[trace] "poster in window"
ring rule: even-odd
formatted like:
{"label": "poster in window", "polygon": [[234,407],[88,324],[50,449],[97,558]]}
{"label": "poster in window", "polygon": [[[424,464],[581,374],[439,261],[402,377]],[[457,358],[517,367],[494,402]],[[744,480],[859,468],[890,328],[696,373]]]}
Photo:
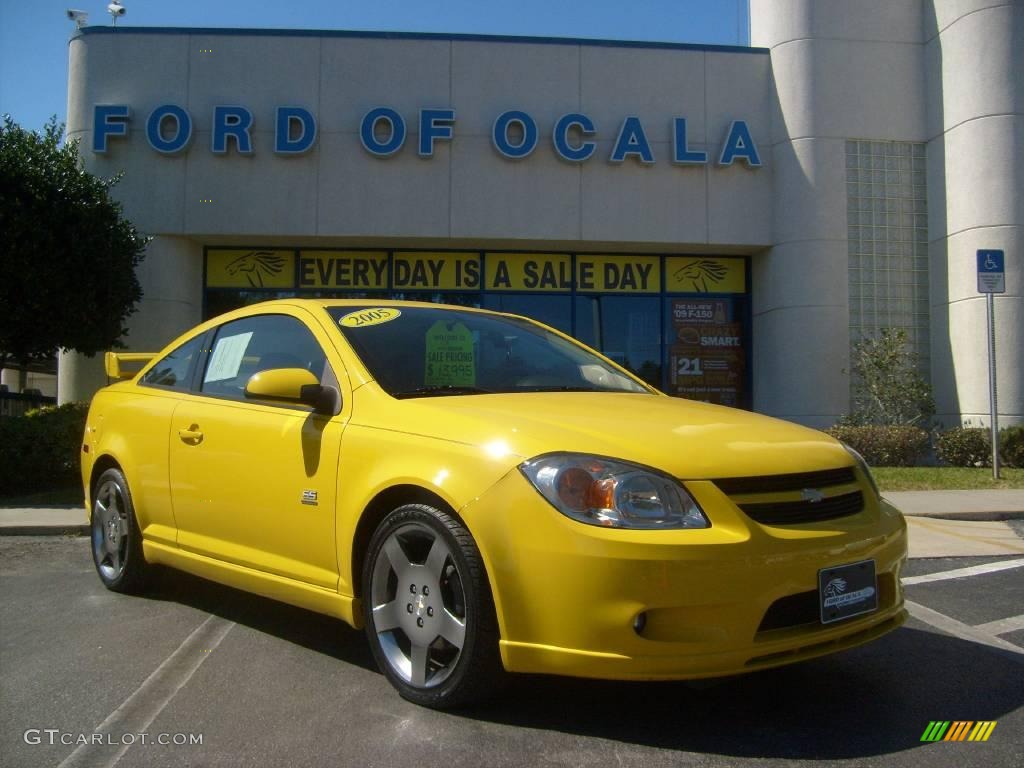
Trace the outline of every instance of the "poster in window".
{"label": "poster in window", "polygon": [[745,360],[742,323],[732,320],[730,300],[707,300],[673,299],[671,303],[671,317],[673,337],[670,351],[670,385],[672,394],[696,400],[737,407],[743,402],[743,391]]}

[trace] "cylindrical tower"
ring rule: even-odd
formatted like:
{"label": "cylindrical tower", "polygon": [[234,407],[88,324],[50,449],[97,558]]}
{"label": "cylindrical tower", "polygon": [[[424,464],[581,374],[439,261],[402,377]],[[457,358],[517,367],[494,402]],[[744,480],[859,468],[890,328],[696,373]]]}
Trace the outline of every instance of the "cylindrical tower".
{"label": "cylindrical tower", "polygon": [[1003,249],[1006,257],[1006,293],[995,297],[1000,424],[1005,425],[1024,422],[1024,238],[1021,227],[1024,222],[1024,1],[998,2],[991,0],[932,0],[925,4],[925,53],[928,100],[929,251],[932,277],[933,368],[939,419],[949,427],[966,421],[974,425],[989,424],[989,404],[985,297],[977,292],[976,255],[977,249]]}
{"label": "cylindrical tower", "polygon": [[[774,203],[774,246],[753,259],[755,409],[817,426],[828,426],[849,409],[850,340],[866,329],[889,324],[909,324],[914,315],[912,300],[892,309],[889,294],[875,296],[873,279],[862,274],[858,249],[871,247],[863,266],[874,271],[877,259],[913,259],[912,225],[901,227],[898,195],[882,195],[887,179],[904,180],[897,165],[906,165],[905,189],[910,200],[913,144],[925,141],[925,121],[921,3],[915,1],[869,0],[853,3],[812,0],[751,0],[751,44],[770,48],[776,113],[773,125]],[[924,284],[919,314],[927,315],[927,288]],[[871,287],[870,302],[860,300],[866,285]],[[924,258],[924,229],[920,230],[922,262]],[[887,164],[893,165],[893,174],[886,177]]]}

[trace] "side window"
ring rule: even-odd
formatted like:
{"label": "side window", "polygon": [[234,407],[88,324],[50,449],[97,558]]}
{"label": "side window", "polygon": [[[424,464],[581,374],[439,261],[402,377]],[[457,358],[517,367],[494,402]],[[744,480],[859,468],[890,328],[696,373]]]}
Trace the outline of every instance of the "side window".
{"label": "side window", "polygon": [[278,368],[301,368],[311,372],[323,382],[327,364],[325,355],[320,345],[306,326],[295,318],[285,315],[262,315],[226,323],[218,329],[203,377],[201,392],[216,396],[243,399],[246,383],[253,374],[264,370]]}
{"label": "side window", "polygon": [[189,386],[188,376],[193,358],[199,354],[204,333],[181,345],[163,358],[141,378],[140,384],[154,386],[166,387],[181,390],[187,390]]}

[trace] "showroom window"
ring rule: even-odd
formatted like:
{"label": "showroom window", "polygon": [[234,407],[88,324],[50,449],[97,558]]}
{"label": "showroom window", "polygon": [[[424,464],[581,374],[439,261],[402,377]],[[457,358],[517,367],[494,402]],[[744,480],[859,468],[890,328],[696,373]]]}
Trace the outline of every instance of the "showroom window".
{"label": "showroom window", "polygon": [[210,247],[206,248],[204,314],[207,318],[264,300],[286,297],[424,301],[490,309],[530,317],[583,341],[659,389],[676,396],[750,408],[752,401],[749,267],[747,257],[514,251],[262,248]]}

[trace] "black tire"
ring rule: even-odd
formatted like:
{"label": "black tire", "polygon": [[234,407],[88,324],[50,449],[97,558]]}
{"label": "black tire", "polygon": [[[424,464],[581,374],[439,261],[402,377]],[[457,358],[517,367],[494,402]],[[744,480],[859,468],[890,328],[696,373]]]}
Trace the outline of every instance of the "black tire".
{"label": "black tire", "polygon": [[452,515],[424,504],[408,504],[394,510],[381,522],[370,540],[362,572],[363,618],[368,641],[379,668],[404,699],[435,709],[449,709],[479,702],[496,693],[504,676],[498,646],[499,634],[492,596],[480,553],[469,531]]}
{"label": "black tire", "polygon": [[100,579],[107,588],[115,592],[135,594],[145,591],[153,568],[145,561],[142,545],[142,540],[128,483],[120,469],[112,468],[102,473],[93,486],[91,528],[90,537],[94,564]]}

